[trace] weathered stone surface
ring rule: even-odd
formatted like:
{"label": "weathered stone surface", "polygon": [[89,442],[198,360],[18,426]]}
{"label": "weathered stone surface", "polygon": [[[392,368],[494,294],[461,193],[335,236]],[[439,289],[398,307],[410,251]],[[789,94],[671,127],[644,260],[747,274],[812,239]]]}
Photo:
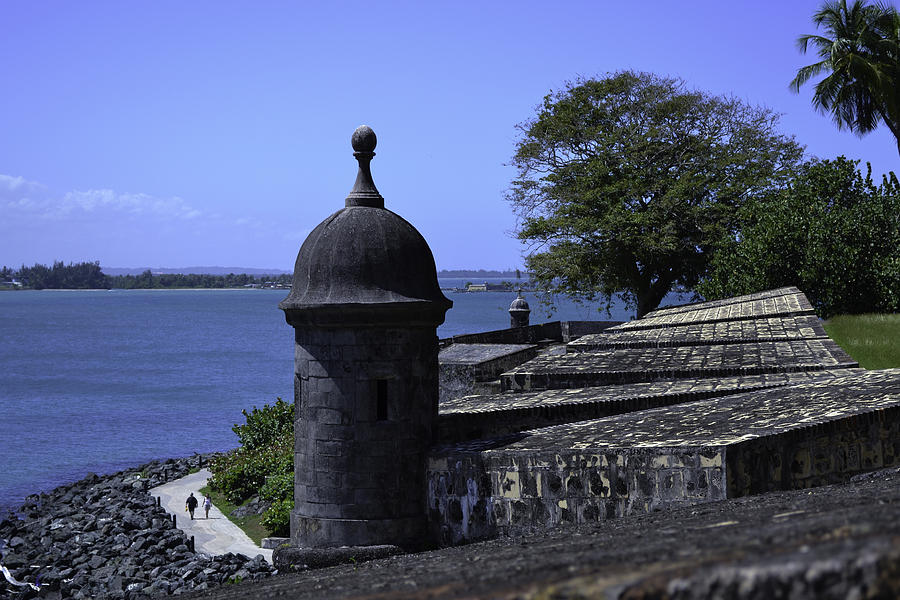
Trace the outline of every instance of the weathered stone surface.
{"label": "weathered stone surface", "polygon": [[567,344],[568,352],[586,352],[618,348],[638,348],[745,343],[750,342],[767,342],[803,339],[827,339],[827,335],[818,317],[805,315],[794,317],[776,317],[730,321],[719,321],[704,323],[691,323],[669,327],[641,329],[587,335]]}
{"label": "weathered stone surface", "polygon": [[294,546],[285,546],[277,548],[273,555],[273,561],[280,572],[288,573],[333,566],[346,563],[357,564],[403,553],[400,547],[389,545],[381,545],[379,546],[348,546],[336,548],[302,548]]}
{"label": "weathered stone surface", "polygon": [[596,352],[569,353],[563,356],[541,355],[503,374],[501,378],[503,389],[519,391],[610,385],[664,379],[720,377],[782,372],[805,371],[858,367],[857,363],[830,339],[802,339],[777,342],[759,342],[678,347],[613,349]]}
{"label": "weathered stone surface", "polygon": [[824,380],[861,371],[857,369],[838,369],[834,370],[788,372],[717,378],[668,380],[590,388],[557,389],[540,391],[470,396],[447,400],[440,405],[438,432],[440,443],[495,437],[556,424],[570,423],[685,402],[799,383],[813,379]]}
{"label": "weathered stone surface", "polygon": [[453,344],[439,352],[439,402],[475,393],[478,383],[496,380],[503,372],[535,357],[539,346],[531,344]]}
{"label": "weathered stone surface", "polygon": [[[660,307],[646,314],[644,318],[651,317],[656,317],[678,313],[695,311],[699,309],[714,308],[736,304],[740,304],[782,296],[793,296],[804,295],[797,287],[789,286],[745,295],[735,296],[718,300],[710,301],[704,301],[679,305]],[[804,300],[800,300],[800,304],[804,304]]]}
{"label": "weathered stone surface", "polygon": [[610,332],[626,331],[676,326],[688,323],[704,323],[750,319],[757,319],[765,317],[789,317],[805,315],[813,316],[815,313],[807,298],[796,288],[791,287],[717,301],[658,310],[647,314],[642,318],[610,328]]}

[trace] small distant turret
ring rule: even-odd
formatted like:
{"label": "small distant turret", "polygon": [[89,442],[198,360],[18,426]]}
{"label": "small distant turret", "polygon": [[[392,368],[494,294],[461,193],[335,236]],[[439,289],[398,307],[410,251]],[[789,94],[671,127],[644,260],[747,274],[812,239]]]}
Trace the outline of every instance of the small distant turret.
{"label": "small distant turret", "polygon": [[509,309],[510,319],[510,328],[525,327],[529,325],[530,312],[530,308],[527,302],[521,295],[521,290],[518,289],[517,296],[512,302]]}

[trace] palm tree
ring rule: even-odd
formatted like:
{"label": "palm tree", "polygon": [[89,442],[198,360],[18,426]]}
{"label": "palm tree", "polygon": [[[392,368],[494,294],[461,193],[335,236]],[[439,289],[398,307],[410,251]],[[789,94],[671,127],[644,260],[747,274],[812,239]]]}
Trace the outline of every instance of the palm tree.
{"label": "palm tree", "polygon": [[826,1],[812,19],[817,27],[824,27],[829,37],[818,35],[804,35],[797,39],[798,48],[805,54],[811,42],[816,49],[821,61],[801,68],[789,86],[796,92],[809,79],[824,72],[830,73],[815,86],[813,105],[821,112],[831,112],[838,129],[846,127],[861,136],[877,128],[880,122],[884,122],[894,135],[900,152],[900,15],[895,7],[880,3],[869,5],[863,0],[854,0],[848,8],[847,0]]}

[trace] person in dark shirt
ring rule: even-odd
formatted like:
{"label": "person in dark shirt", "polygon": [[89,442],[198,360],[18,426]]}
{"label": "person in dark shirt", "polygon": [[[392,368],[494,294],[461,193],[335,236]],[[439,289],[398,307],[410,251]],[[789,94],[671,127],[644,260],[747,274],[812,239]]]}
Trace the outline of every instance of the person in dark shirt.
{"label": "person in dark shirt", "polygon": [[194,512],[198,504],[198,500],[194,496],[192,491],[186,502],[186,509],[190,514],[192,521],[194,518]]}

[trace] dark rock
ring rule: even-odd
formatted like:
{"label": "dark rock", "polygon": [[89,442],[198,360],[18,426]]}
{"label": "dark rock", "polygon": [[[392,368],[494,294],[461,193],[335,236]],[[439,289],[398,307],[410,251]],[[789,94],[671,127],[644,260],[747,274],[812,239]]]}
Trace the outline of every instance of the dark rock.
{"label": "dark rock", "polygon": [[106,559],[100,556],[95,555],[88,560],[88,565],[93,569],[97,569],[106,564]]}
{"label": "dark rock", "polygon": [[27,563],[27,558],[23,553],[18,553],[10,552],[4,556],[3,564],[9,568],[15,568],[23,566]]}
{"label": "dark rock", "polygon": [[238,518],[253,515],[260,515],[270,508],[271,503],[260,499],[257,495],[242,506],[237,508],[231,512],[231,515]]}

